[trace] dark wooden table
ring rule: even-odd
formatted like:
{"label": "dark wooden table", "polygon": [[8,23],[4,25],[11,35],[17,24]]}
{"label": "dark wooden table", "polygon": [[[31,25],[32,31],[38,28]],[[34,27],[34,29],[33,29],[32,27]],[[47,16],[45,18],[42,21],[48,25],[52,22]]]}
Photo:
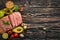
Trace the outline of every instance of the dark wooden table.
{"label": "dark wooden table", "polygon": [[[24,10],[25,11],[21,12],[23,18],[23,22],[27,24],[28,25],[28,29],[25,31],[28,32],[27,30],[29,30],[33,33],[29,35],[30,34],[26,33],[24,34],[28,36],[23,38],[7,39],[10,40],[60,40],[60,0],[13,0],[14,3],[18,5],[23,5],[24,6]],[[6,2],[4,1],[3,1],[4,3]],[[35,31],[34,32],[34,30],[35,30]],[[2,39],[1,38],[1,40],[2,40]]]}

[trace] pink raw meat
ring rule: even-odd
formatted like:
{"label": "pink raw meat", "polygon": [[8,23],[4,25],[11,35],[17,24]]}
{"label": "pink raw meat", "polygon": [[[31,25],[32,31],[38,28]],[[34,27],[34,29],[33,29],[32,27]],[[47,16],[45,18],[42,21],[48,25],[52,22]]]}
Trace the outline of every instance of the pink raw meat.
{"label": "pink raw meat", "polygon": [[17,26],[22,23],[22,17],[20,13],[18,12],[13,13],[18,17],[16,17],[17,21]]}
{"label": "pink raw meat", "polygon": [[15,24],[16,25],[12,27],[15,28],[13,27],[17,26],[17,22],[18,22],[16,18],[18,17],[14,14],[16,13],[14,13],[12,14],[14,19]]}
{"label": "pink raw meat", "polygon": [[[21,15],[20,12],[15,12],[11,14],[0,19],[0,28],[2,28],[2,30],[0,31],[1,34],[1,31],[3,31],[4,32],[7,31],[16,27],[16,26],[20,25],[22,23],[22,16]],[[9,24],[8,25],[4,23],[3,23],[8,21],[11,23]],[[3,22],[3,21],[5,21]],[[3,30],[4,30],[4,31]]]}
{"label": "pink raw meat", "polygon": [[9,14],[9,18],[13,27],[14,28],[20,24],[22,23],[22,18],[20,13],[19,12],[16,12],[12,13],[10,16]]}
{"label": "pink raw meat", "polygon": [[9,16],[6,16],[0,19],[0,25],[4,30],[5,31],[12,29],[11,23],[8,25],[4,24],[3,21],[7,22],[8,20],[10,22],[9,18],[7,17]]}
{"label": "pink raw meat", "polygon": [[13,14],[9,15],[9,18],[13,27],[15,26],[14,16],[12,15]]}

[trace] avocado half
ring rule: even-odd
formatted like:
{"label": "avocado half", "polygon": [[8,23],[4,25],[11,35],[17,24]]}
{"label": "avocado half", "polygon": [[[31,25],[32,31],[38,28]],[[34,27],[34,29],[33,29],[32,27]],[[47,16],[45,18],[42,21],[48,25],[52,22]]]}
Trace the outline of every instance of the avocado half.
{"label": "avocado half", "polygon": [[23,27],[19,26],[15,28],[14,27],[13,32],[18,33],[22,33],[24,29]]}

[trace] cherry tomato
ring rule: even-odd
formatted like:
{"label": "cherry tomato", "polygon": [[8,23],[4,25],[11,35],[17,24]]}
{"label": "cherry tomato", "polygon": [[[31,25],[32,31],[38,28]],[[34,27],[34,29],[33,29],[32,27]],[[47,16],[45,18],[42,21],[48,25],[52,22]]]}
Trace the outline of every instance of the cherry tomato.
{"label": "cherry tomato", "polygon": [[14,37],[18,37],[20,35],[18,33],[14,33]]}
{"label": "cherry tomato", "polygon": [[8,30],[8,34],[12,34],[12,30]]}
{"label": "cherry tomato", "polygon": [[10,37],[10,38],[14,38],[14,37],[13,33]]}

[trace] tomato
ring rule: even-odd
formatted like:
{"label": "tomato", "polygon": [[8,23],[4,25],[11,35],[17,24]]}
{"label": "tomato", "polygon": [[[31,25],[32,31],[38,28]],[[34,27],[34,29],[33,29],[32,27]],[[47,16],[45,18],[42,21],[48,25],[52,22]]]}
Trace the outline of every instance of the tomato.
{"label": "tomato", "polygon": [[8,34],[12,34],[12,30],[8,30]]}
{"label": "tomato", "polygon": [[18,37],[20,35],[18,33],[14,33],[14,37]]}
{"label": "tomato", "polygon": [[10,38],[14,38],[14,37],[13,33],[10,37]]}

